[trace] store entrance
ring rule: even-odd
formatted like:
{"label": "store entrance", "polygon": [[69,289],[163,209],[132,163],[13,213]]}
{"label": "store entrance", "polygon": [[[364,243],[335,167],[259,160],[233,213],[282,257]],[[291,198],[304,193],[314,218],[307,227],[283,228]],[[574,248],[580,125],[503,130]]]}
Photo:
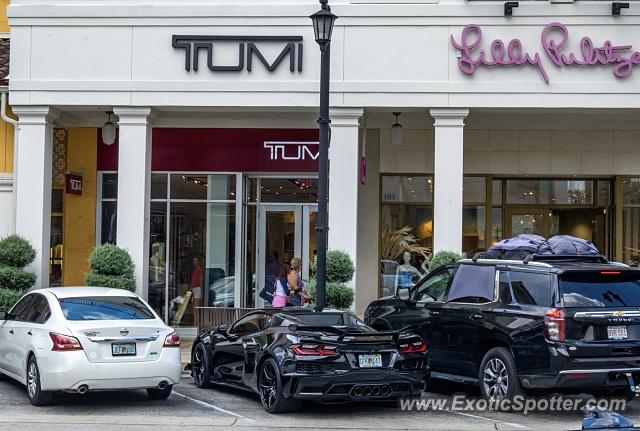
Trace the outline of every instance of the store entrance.
{"label": "store entrance", "polygon": [[538,207],[524,207],[520,208],[510,208],[507,213],[505,234],[507,238],[522,234],[536,234],[548,238],[555,235],[570,235],[591,241],[604,253],[608,252],[609,225],[607,212],[605,208],[568,208]]}
{"label": "store entrance", "polygon": [[310,274],[310,267],[317,249],[317,204],[288,204],[286,205],[263,205],[259,207],[258,222],[257,263],[256,273],[257,277],[257,285],[255,302],[259,307],[265,305],[264,300],[256,295],[265,285],[274,283],[282,263],[289,263],[293,257],[299,257],[303,260],[302,277],[308,282]]}

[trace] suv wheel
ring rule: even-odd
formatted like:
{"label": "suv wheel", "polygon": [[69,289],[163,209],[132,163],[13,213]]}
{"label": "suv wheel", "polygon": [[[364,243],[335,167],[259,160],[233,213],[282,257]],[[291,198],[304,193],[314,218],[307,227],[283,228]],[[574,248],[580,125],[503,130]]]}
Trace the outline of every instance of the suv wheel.
{"label": "suv wheel", "polygon": [[513,357],[507,348],[499,347],[490,350],[486,353],[481,363],[479,376],[480,390],[482,395],[486,400],[497,401],[504,399],[512,399],[517,395],[523,394],[518,377],[516,365]]}
{"label": "suv wheel", "polygon": [[35,356],[30,356],[27,367],[27,396],[32,405],[37,406],[43,406],[47,405],[52,401],[53,393],[49,391],[43,391],[41,388],[41,382],[39,370]]}

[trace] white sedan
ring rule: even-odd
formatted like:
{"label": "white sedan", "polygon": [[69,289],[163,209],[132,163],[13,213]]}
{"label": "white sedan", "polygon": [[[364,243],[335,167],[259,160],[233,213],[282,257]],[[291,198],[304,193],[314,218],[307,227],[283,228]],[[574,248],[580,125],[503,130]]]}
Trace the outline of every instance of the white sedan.
{"label": "white sedan", "polygon": [[180,339],[177,333],[163,322],[143,300],[133,293],[124,290],[92,287],[52,288],[35,290],[27,294],[7,313],[0,313],[0,372],[26,385],[28,398],[33,405],[44,405],[50,402],[54,391],[76,392],[82,394],[93,390],[146,389],[151,399],[165,399],[170,395],[173,385],[178,383],[181,377]]}

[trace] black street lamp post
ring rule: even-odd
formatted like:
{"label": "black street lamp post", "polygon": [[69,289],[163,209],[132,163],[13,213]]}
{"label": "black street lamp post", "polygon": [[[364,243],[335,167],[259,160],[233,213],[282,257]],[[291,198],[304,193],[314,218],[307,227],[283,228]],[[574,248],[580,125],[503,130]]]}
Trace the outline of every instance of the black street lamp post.
{"label": "black street lamp post", "polygon": [[326,297],[326,258],[328,238],[328,154],[330,138],[329,98],[330,92],[330,49],[331,35],[336,17],[331,11],[327,0],[320,0],[321,9],[310,17],[313,22],[315,38],[320,47],[321,55],[320,97],[319,134],[319,166],[317,238],[318,248],[316,259],[316,276],[317,280],[316,299],[315,311],[322,311],[325,305]]}

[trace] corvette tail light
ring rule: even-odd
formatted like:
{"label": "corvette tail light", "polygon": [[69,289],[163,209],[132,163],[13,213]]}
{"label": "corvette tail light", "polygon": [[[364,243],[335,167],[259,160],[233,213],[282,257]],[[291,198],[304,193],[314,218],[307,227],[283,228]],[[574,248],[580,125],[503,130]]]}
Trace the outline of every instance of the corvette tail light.
{"label": "corvette tail light", "polygon": [[544,331],[546,338],[552,341],[563,342],[565,341],[565,311],[562,309],[551,309],[545,314],[544,321]]}
{"label": "corvette tail light", "polygon": [[309,344],[300,344],[292,346],[293,353],[299,356],[326,356],[324,357],[339,356],[336,346],[329,346]]}
{"label": "corvette tail light", "polygon": [[404,342],[399,345],[399,352],[404,354],[409,353],[423,353],[427,351],[427,344],[420,340],[414,341]]}
{"label": "corvette tail light", "polygon": [[77,338],[73,337],[50,332],[49,334],[51,339],[53,343],[52,351],[74,351],[83,350],[82,346]]}
{"label": "corvette tail light", "polygon": [[171,348],[180,347],[180,337],[178,333],[174,332],[173,332],[166,337],[164,342],[163,347]]}

